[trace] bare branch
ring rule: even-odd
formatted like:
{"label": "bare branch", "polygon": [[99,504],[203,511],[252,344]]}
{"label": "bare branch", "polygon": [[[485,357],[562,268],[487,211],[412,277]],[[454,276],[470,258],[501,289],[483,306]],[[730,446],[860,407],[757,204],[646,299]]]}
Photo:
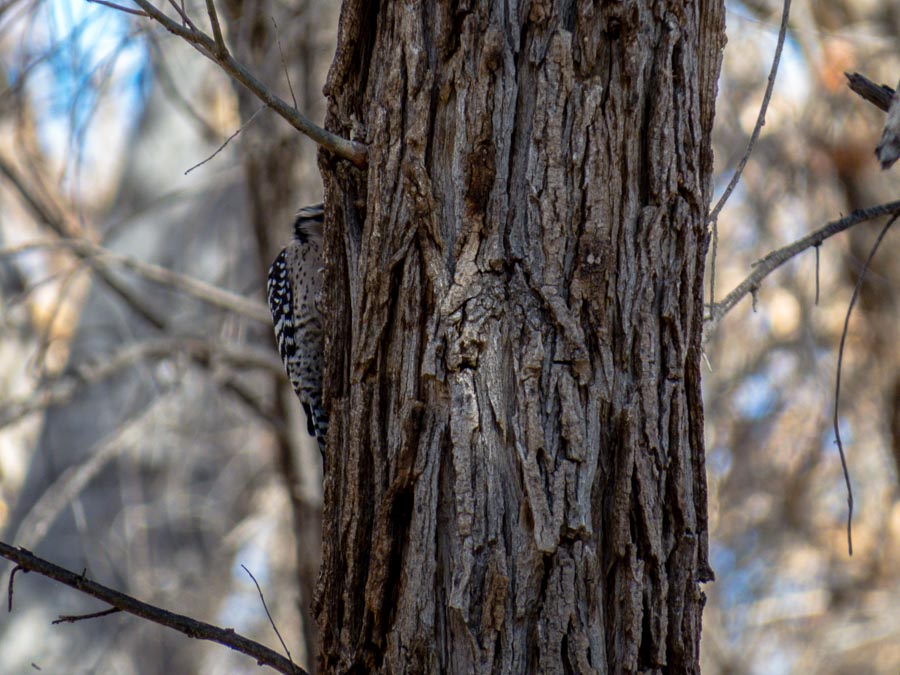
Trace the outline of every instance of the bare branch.
{"label": "bare branch", "polygon": [[146,435],[147,423],[157,417],[164,417],[160,411],[171,413],[174,398],[169,394],[157,398],[91,447],[83,461],[69,467],[46,488],[19,524],[13,539],[29,549],[39,546],[59,516],[82,492],[87,485],[115,458],[137,443]]}
{"label": "bare branch", "polygon": [[206,0],[206,4],[216,47],[215,55],[220,58],[228,55],[228,50],[225,44],[214,2],[214,0]]}
{"label": "bare branch", "polygon": [[132,0],[137,4],[150,16],[170,32],[180,37],[192,45],[201,53],[218,64],[222,69],[252,92],[263,102],[281,116],[299,131],[327,150],[338,156],[346,159],[363,168],[367,162],[367,149],[364,144],[337,136],[316,125],[298,111],[276,95],[228,53],[220,54],[214,39],[194,28],[178,24],[157,8],[148,0]]}
{"label": "bare branch", "polygon": [[[159,608],[107,587],[36,556],[24,548],[17,548],[0,541],[0,556],[13,562],[22,570],[35,572],[105,602],[112,607],[177,631],[189,637],[218,643],[256,659],[257,663],[289,675],[306,675],[306,671],[271,649],[237,633],[232,629],[225,629]],[[13,596],[11,587],[8,595]]]}
{"label": "bare branch", "polygon": [[207,120],[204,114],[200,112],[184,93],[179,90],[177,79],[167,60],[167,54],[164,48],[160,45],[159,34],[152,30],[147,30],[145,37],[146,43],[152,52],[153,60],[154,77],[171,102],[187,114],[202,129],[202,133],[210,137],[214,137],[219,134],[218,128]]}
{"label": "bare branch", "polygon": [[836,444],[837,444],[848,494],[848,506],[847,529],[848,551],[851,557],[853,553],[852,542],[852,533],[853,497],[851,483],[839,426],[839,407],[843,354],[851,313],[858,297],[861,286],[873,258],[886,233],[900,215],[896,213],[885,225],[880,232],[867,257],[854,289],[846,314],[839,347],[836,377],[833,423]]}
{"label": "bare branch", "polygon": [[718,243],[718,229],[717,222],[718,216],[737,184],[747,163],[764,124],[767,110],[773,91],[786,34],[791,4],[791,0],[784,0],[781,23],[774,56],[768,79],[767,85],[756,123],[746,150],[724,192],[715,206],[711,211],[708,219],[712,228],[712,235],[710,275],[710,298],[709,303],[711,307],[715,305],[715,289],[716,263]]}
{"label": "bare branch", "polygon": [[14,584],[14,579],[17,572],[22,571],[27,574],[28,570],[18,565],[13,568],[10,574],[10,578],[8,584],[8,612],[12,611],[13,604]]}
{"label": "bare branch", "polygon": [[289,72],[287,66],[278,31],[278,27],[274,17],[270,17],[275,30],[276,40],[281,60],[282,66],[291,96],[294,107],[298,108],[296,97],[292,85]]}
{"label": "bare branch", "polygon": [[815,306],[819,306],[820,292],[820,245],[814,246],[815,252],[815,298],[814,302]]}
{"label": "bare branch", "polygon": [[182,1],[180,6],[175,0],[169,0],[169,4],[173,7],[180,17],[182,21],[182,25],[195,31],[199,31],[196,26],[187,14],[184,7],[184,0]]}
{"label": "bare branch", "polygon": [[[66,217],[64,211],[50,198],[40,177],[32,175],[39,187],[33,189],[27,185],[24,178],[12,164],[0,154],[0,171],[12,184],[36,219],[45,224],[62,238],[68,238],[81,230]],[[151,325],[161,330],[168,325],[164,317],[105,268],[92,262],[91,266],[96,274],[109,288],[123,299],[139,315]],[[39,190],[42,194],[38,195]]]}
{"label": "bare branch", "polygon": [[845,217],[830,223],[789,245],[771,252],[754,265],[754,271],[719,303],[711,306],[706,327],[706,340],[728,311],[747,295],[756,291],[764,278],[787,261],[808,248],[817,246],[830,237],[858,224],[882,216],[900,214],[900,200],[872,207],[857,210]]}
{"label": "bare branch", "polygon": [[87,2],[102,5],[129,14],[142,17],[147,17],[147,15],[144,11],[128,8],[106,0],[87,0]]}
{"label": "bare branch", "polygon": [[140,261],[130,257],[119,255],[86,240],[73,240],[65,240],[74,250],[97,259],[101,263],[112,262],[138,274],[146,279],[170,286],[206,303],[244,316],[259,322],[267,324],[271,322],[271,315],[267,307],[260,303],[191,277],[157,265]]}
{"label": "bare branch", "polygon": [[129,270],[150,281],[169,286],[206,303],[235,313],[264,324],[271,323],[271,315],[266,307],[261,303],[194,278],[157,265],[115,253],[86,239],[62,238],[58,240],[31,242],[0,251],[0,256],[13,255],[37,248],[66,248],[74,252],[79,257],[102,267],[108,271],[111,263]]}
{"label": "bare branch", "polygon": [[47,382],[41,390],[25,398],[7,400],[0,407],[0,429],[19,420],[28,415],[53,405],[59,405],[71,401],[83,386],[102,381],[144,360],[172,357],[179,354],[185,354],[199,364],[205,366],[216,361],[238,367],[258,368],[263,369],[278,377],[284,377],[284,367],[274,351],[256,349],[248,345],[233,346],[190,337],[155,338],[131,344],[111,355],[107,355],[102,362],[79,365],[57,379]]}

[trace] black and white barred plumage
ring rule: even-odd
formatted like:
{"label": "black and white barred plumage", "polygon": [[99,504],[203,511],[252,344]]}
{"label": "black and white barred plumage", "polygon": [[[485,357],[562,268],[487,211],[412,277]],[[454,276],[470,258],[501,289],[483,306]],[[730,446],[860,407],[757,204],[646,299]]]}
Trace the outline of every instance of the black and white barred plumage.
{"label": "black and white barred plumage", "polygon": [[324,453],[328,421],[322,398],[323,336],[322,328],[321,297],[323,274],[322,246],[323,204],[318,204],[300,209],[295,220],[293,240],[276,258],[269,270],[267,286],[268,303],[272,314],[278,348],[291,384],[306,413],[309,433],[317,438],[320,450]]}

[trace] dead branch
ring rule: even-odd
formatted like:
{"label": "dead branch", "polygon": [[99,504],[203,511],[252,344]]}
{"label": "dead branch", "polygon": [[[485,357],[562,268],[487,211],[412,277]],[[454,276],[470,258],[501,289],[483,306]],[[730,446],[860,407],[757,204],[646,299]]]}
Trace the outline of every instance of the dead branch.
{"label": "dead branch", "polygon": [[218,17],[214,2],[214,0],[206,0],[207,11],[210,21],[213,33],[214,41],[216,48],[216,56],[221,58],[228,55],[228,50],[225,44]]}
{"label": "dead branch", "polygon": [[878,85],[859,73],[845,73],[845,76],[848,80],[848,85],[851,90],[886,113],[889,109],[891,99],[894,93],[892,88],[884,84]]}
{"label": "dead branch", "polygon": [[845,73],[849,88],[864,99],[888,114],[881,139],[875,151],[883,170],[890,168],[900,157],[900,99],[896,98],[895,90],[884,84],[878,85],[859,73]]}
{"label": "dead branch", "polygon": [[765,277],[789,260],[810,247],[818,247],[825,240],[858,224],[883,216],[900,214],[900,200],[868,208],[856,210],[849,215],[826,225],[789,245],[771,252],[754,264],[754,271],[721,301],[712,306],[706,320],[706,335],[704,339],[707,340],[720,321],[740,300],[756,291]]}
{"label": "dead branch", "polygon": [[276,41],[279,51],[282,66],[285,77],[292,99],[293,104],[296,109],[298,107],[296,98],[291,81],[290,75],[284,55],[278,31],[278,26],[274,17],[270,17],[275,31]]}
{"label": "dead branch", "polygon": [[[17,548],[0,541],[0,556],[15,563],[20,570],[35,572],[98,599],[114,608],[180,632],[188,637],[215,642],[256,659],[258,664],[272,668],[278,672],[293,675],[306,675],[306,671],[271,649],[237,633],[233,629],[220,627],[198,621],[190,617],[174,613],[143,602],[123,593],[107,587],[36,556],[24,548]],[[9,591],[10,609],[13,594],[11,574]]]}
{"label": "dead branch", "polygon": [[90,2],[98,4],[129,14],[141,17],[147,17],[146,13],[141,10],[136,10],[111,2],[108,0],[87,0]]}

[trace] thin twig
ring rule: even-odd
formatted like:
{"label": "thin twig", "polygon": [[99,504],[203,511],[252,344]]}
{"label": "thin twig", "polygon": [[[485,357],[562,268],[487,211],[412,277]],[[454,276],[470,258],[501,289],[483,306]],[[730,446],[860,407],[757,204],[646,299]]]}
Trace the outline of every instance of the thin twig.
{"label": "thin twig", "polygon": [[819,306],[820,290],[820,251],[821,245],[815,245],[815,250],[815,306]]}
{"label": "thin twig", "polygon": [[147,17],[148,15],[142,10],[138,10],[122,6],[107,0],[87,0],[87,2],[101,5],[129,14],[142,17]]}
{"label": "thin twig", "polygon": [[293,663],[290,652],[281,635],[268,608],[263,594],[258,582],[255,577],[245,565],[241,564],[241,566],[250,577],[254,583],[261,601],[270,623],[280,642],[289,660]]}
{"label": "thin twig", "polygon": [[753,272],[720,302],[710,308],[705,329],[707,340],[722,318],[741,300],[760,286],[763,279],[780,266],[809,247],[817,246],[827,239],[858,224],[882,216],[900,214],[900,200],[855,211],[845,217],[830,223],[789,245],[771,252],[755,264]]}
{"label": "thin twig", "polygon": [[188,175],[189,173],[210,161],[218,155],[244,128],[250,124],[261,111],[266,109],[266,106],[261,106],[252,116],[223,142],[216,151],[211,154],[210,156],[198,163],[192,166],[184,172],[184,175]]}
{"label": "thin twig", "polygon": [[169,0],[169,4],[172,6],[182,19],[182,24],[184,27],[194,31],[198,30],[196,26],[187,14],[185,9],[183,0],[180,6],[173,0]]}
{"label": "thin twig", "polygon": [[84,620],[99,618],[113,614],[122,612],[122,610],[118,608],[110,608],[108,609],[87,614],[77,615],[60,615],[57,619],[52,621],[52,625],[58,625],[64,623],[73,623]]}
{"label": "thin twig", "polygon": [[294,108],[298,108],[296,97],[294,92],[281,43],[277,24],[274,17],[270,17],[275,31],[276,41],[279,51],[282,66],[293,102]]}
{"label": "thin twig", "polygon": [[187,41],[206,57],[216,62],[222,69],[252,92],[263,102],[281,116],[299,131],[327,150],[338,156],[346,159],[363,168],[367,162],[367,148],[364,144],[340,137],[316,125],[298,111],[275,94],[229,54],[218,54],[215,40],[197,29],[178,24],[157,8],[148,0],[134,0],[150,17],[160,23],[165,29]]}
{"label": "thin twig", "polygon": [[8,612],[12,611],[13,604],[14,584],[14,579],[16,574],[20,571],[26,573],[30,571],[19,565],[16,565],[11,572],[10,577],[8,584]]}
{"label": "thin twig", "polygon": [[768,79],[767,85],[756,123],[746,150],[720,199],[710,213],[708,220],[711,224],[712,230],[712,243],[710,277],[710,297],[709,304],[712,308],[715,304],[715,285],[718,238],[718,230],[717,221],[719,214],[739,181],[764,124],[768,106],[773,92],[787,29],[790,10],[791,0],[784,0],[782,16],[776,48]]}
{"label": "thin twig", "polygon": [[206,4],[216,47],[216,56],[223,57],[228,54],[228,50],[225,44],[219,21],[215,7],[214,0],[206,0]]}
{"label": "thin twig", "polygon": [[13,562],[23,569],[35,572],[100,600],[120,610],[172,629],[192,638],[215,642],[256,659],[258,664],[270,667],[279,672],[291,675],[306,675],[306,671],[273,650],[237,633],[232,629],[226,629],[199,621],[187,616],[174,613],[143,602],[123,593],[107,587],[36,556],[24,548],[17,548],[0,541],[0,556]]}
{"label": "thin twig", "polygon": [[835,441],[837,445],[848,494],[847,537],[849,554],[851,557],[853,552],[852,541],[852,533],[853,497],[851,483],[839,426],[839,409],[843,355],[851,314],[858,297],[860,289],[871,262],[878,248],[887,232],[900,215],[896,213],[885,225],[879,234],[866,259],[856,283],[847,311],[841,336],[838,355],[835,390],[835,398],[833,422]]}

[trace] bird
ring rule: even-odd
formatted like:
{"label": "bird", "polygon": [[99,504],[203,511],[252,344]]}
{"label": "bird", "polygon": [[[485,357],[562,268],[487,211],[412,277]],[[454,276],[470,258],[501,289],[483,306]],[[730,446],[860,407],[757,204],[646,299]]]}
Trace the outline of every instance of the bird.
{"label": "bird", "polygon": [[267,283],[267,298],[273,320],[276,343],[290,383],[306,414],[308,431],[317,441],[324,458],[328,424],[328,416],[323,404],[323,360],[324,356],[321,299],[324,271],[322,244],[324,208],[322,203],[303,207],[297,212],[293,227],[293,239],[277,256],[269,269]]}

